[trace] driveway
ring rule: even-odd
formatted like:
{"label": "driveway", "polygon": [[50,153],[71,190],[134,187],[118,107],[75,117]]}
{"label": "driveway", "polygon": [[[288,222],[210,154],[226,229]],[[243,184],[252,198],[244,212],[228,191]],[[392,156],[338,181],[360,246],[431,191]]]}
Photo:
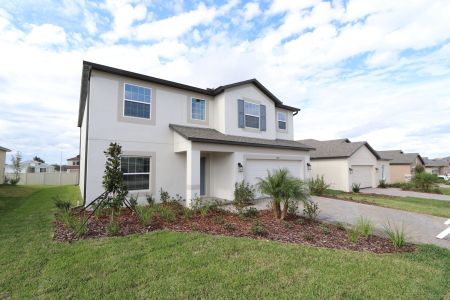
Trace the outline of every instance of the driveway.
{"label": "driveway", "polygon": [[367,188],[359,190],[362,193],[370,193],[386,195],[392,196],[409,197],[432,199],[446,201],[450,201],[450,195],[435,194],[429,193],[425,193],[410,191],[404,191],[398,188]]}
{"label": "driveway", "polygon": [[[319,204],[320,213],[318,218],[324,221],[332,223],[356,224],[360,216],[371,220],[375,231],[379,233],[383,232],[385,224],[389,221],[392,227],[396,226],[398,228],[403,227],[407,235],[407,240],[416,243],[424,243],[433,244],[450,249],[450,235],[441,240],[434,237],[449,226],[443,224],[447,219],[433,216],[387,208],[364,204],[327,198],[313,196],[313,200]],[[268,204],[269,200],[261,200],[254,206],[259,209],[266,209]]]}

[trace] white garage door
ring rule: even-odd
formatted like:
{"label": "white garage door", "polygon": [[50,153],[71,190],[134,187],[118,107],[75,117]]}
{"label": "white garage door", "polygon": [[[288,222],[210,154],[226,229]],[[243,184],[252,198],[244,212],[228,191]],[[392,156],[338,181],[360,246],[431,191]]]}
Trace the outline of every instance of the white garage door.
{"label": "white garage door", "polygon": [[360,188],[365,188],[372,187],[373,178],[373,174],[372,169],[373,171],[373,166],[352,165],[351,168],[353,169],[353,173],[351,177],[352,179],[352,183],[360,184]]}
{"label": "white garage door", "polygon": [[246,181],[255,186],[258,182],[258,178],[263,178],[267,177],[267,170],[271,171],[282,168],[285,168],[289,170],[291,175],[298,178],[303,178],[302,171],[302,161],[285,160],[281,160],[253,159],[248,159],[245,166],[244,173],[244,177]]}

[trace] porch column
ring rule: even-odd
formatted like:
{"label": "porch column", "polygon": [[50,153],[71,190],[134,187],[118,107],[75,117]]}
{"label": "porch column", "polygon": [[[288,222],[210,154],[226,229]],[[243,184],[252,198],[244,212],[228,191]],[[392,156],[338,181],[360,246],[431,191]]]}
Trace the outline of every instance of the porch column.
{"label": "porch column", "polygon": [[186,152],[186,164],[187,162],[186,170],[187,174],[186,175],[186,206],[190,208],[192,204],[192,200],[196,198],[196,197],[200,197],[200,151],[192,149],[192,147],[189,147]]}

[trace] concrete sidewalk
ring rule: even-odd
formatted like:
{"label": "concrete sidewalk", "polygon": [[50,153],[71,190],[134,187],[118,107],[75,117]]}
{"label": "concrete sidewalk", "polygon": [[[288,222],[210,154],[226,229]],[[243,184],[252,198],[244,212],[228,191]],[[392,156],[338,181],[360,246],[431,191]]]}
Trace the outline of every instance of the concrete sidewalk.
{"label": "concrete sidewalk", "polygon": [[[327,222],[334,223],[338,222],[352,225],[356,224],[360,216],[369,219],[374,226],[374,230],[380,233],[384,232],[384,226],[389,221],[392,227],[402,228],[403,227],[407,235],[407,240],[416,243],[424,243],[433,244],[450,249],[450,235],[441,240],[434,237],[449,226],[443,224],[448,219],[422,214],[416,213],[352,202],[313,196],[313,201],[317,202],[320,210],[319,219]],[[261,200],[254,206],[258,209],[266,209],[270,200]],[[300,212],[303,207],[299,207]]]}
{"label": "concrete sidewalk", "polygon": [[410,191],[404,191],[398,188],[366,188],[360,190],[360,193],[371,193],[385,195],[393,196],[406,197],[412,197],[430,199],[446,201],[450,201],[450,195],[435,194],[429,193],[425,193]]}

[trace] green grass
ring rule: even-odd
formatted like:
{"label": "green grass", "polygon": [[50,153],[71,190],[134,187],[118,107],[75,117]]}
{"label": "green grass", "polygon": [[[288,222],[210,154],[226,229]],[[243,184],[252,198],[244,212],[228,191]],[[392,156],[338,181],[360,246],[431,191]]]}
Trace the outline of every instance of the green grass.
{"label": "green grass", "polygon": [[69,244],[52,241],[53,206],[51,197],[56,195],[76,201],[80,194],[77,187],[55,187],[21,188],[22,192],[2,186],[0,190],[0,277],[0,298],[27,299],[32,298],[73,299],[122,298],[212,299],[235,298],[291,298],[314,299],[342,298],[377,299],[383,298],[436,299],[450,297],[450,251],[433,246],[420,246],[415,253],[378,255],[370,253],[334,250],[240,238],[224,237],[195,233],[181,233],[162,231],[147,234],[79,241]]}
{"label": "green grass", "polygon": [[450,201],[446,201],[411,197],[400,197],[355,193],[346,193],[334,190],[328,192],[328,195],[343,199],[352,199],[352,200],[364,203],[377,205],[385,207],[408,211],[432,215],[442,217],[450,217]]}
{"label": "green grass", "polygon": [[439,188],[441,192],[445,195],[450,195],[450,188],[441,188],[443,187]]}

